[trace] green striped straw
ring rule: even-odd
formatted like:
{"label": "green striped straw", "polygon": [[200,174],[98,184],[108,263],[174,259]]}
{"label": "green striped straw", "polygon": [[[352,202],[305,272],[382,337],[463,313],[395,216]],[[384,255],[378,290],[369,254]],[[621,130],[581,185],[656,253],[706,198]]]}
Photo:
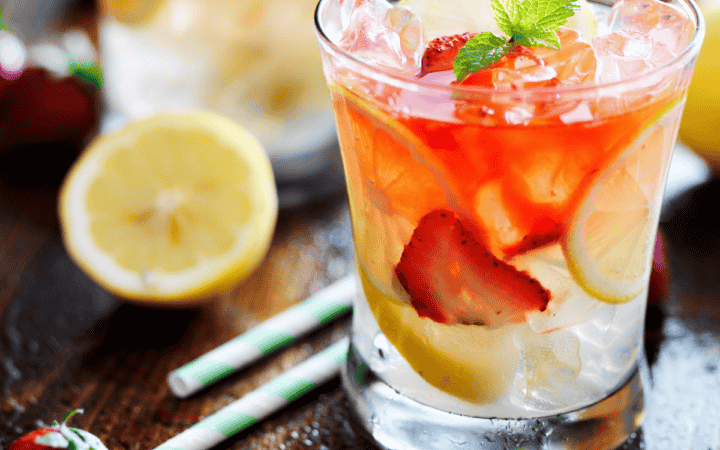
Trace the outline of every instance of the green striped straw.
{"label": "green striped straw", "polygon": [[335,377],[346,360],[348,352],[348,338],[344,338],[322,352],[310,358],[252,392],[225,407],[167,441],[154,450],[207,450],[267,417],[308,392]]}
{"label": "green striped straw", "polygon": [[321,290],[302,302],[274,316],[239,336],[214,349],[195,360],[175,370],[168,375],[168,383],[171,390],[177,397],[185,398],[226,376],[289,344],[311,331],[351,311],[353,298],[356,291],[356,280],[354,275],[349,275]]}

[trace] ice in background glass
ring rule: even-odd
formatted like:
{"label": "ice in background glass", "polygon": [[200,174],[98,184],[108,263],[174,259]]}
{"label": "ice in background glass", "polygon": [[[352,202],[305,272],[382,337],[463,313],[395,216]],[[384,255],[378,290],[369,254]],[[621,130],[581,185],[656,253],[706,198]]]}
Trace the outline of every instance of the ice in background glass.
{"label": "ice in background glass", "polygon": [[162,110],[207,108],[214,110],[236,121],[253,133],[268,151],[280,187],[281,205],[301,203],[307,198],[335,192],[342,187],[341,166],[334,125],[311,19],[315,3],[311,0],[252,1],[248,0],[101,0],[102,17],[99,24],[99,39],[101,59],[105,74],[104,94],[110,111],[119,122],[141,118]]}
{"label": "ice in background glass", "polygon": [[[388,448],[608,448],[619,445],[643,423],[643,327],[651,258],[666,177],[690,78],[703,33],[702,20],[691,0],[663,3],[653,0],[626,0],[613,7],[591,3],[580,10],[597,16],[598,30],[579,19],[570,22],[581,30],[560,29],[561,51],[541,49],[502,60],[491,69],[475,74],[474,85],[454,84],[452,71],[420,72],[426,45],[432,38],[484,31],[493,24],[467,13],[473,3],[427,0],[395,5],[379,0],[321,0],[315,15],[325,73],[333,100],[350,202],[358,272],[363,288],[353,316],[352,357],[343,377],[359,423],[378,444]],[[424,9],[434,23],[423,23],[416,9]]]}

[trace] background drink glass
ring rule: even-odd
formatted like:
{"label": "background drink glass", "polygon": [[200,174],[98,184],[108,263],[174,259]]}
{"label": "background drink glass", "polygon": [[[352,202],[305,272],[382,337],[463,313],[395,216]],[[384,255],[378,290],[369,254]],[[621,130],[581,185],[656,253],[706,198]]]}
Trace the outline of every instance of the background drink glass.
{"label": "background drink glass", "polygon": [[[352,353],[344,378],[359,426],[384,448],[454,448],[603,448],[617,446],[639,427],[644,417],[642,335],[651,254],[667,172],[690,77],[703,35],[702,20],[694,3],[678,2],[690,18],[692,29],[675,40],[676,57],[645,74],[599,85],[511,90],[431,84],[398,67],[383,70],[383,54],[369,65],[338,45],[351,16],[352,1],[321,0],[315,15],[325,73],[332,94],[350,202],[358,270],[363,287],[353,318]],[[545,306],[514,288],[538,282],[551,300]],[[506,295],[487,302],[487,291],[503,292],[497,281],[507,282]],[[355,49],[373,59],[372,41]]]}
{"label": "background drink glass", "polygon": [[105,75],[104,95],[108,110],[106,129],[165,110],[211,109],[236,121],[249,130],[259,139],[270,156],[279,190],[281,206],[292,206],[335,193],[342,189],[341,165],[335,132],[310,19],[315,4],[310,0],[283,0],[271,2],[227,0],[156,0],[130,1],[100,0],[101,13],[98,28],[101,60]]}

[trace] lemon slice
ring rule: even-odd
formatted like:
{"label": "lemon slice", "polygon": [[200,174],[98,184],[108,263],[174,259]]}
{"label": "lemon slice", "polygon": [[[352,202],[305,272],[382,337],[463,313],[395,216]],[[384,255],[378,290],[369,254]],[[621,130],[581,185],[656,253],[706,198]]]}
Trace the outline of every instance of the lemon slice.
{"label": "lemon slice", "polygon": [[94,141],[70,171],[61,190],[59,207],[64,243],[70,255],[85,272],[111,292],[130,299],[181,302],[206,298],[246,277],[259,265],[270,245],[278,210],[276,189],[269,159],[255,138],[228,119],[211,112],[161,113]]}
{"label": "lemon slice", "polygon": [[[398,5],[407,7],[419,16],[423,25],[424,35],[427,40],[431,40],[437,37],[451,35],[464,32],[479,33],[490,31],[497,35],[503,35],[496,23],[490,0],[401,0]],[[586,0],[577,0],[579,8],[567,22],[564,27],[576,30],[581,33],[587,41],[598,34],[598,24],[592,10]]]}
{"label": "lemon slice", "polygon": [[473,404],[492,403],[505,395],[513,379],[520,355],[513,343],[512,335],[517,327],[509,326],[493,330],[471,325],[460,325],[450,326],[420,317],[412,307],[381,292],[368,278],[360,266],[358,270],[367,302],[382,332],[414,370],[430,385]]}
{"label": "lemon slice", "polygon": [[160,6],[167,0],[100,0],[100,4],[103,11],[118,21],[130,25],[138,25],[149,22],[152,17],[156,14]]}
{"label": "lemon slice", "polygon": [[570,221],[563,247],[571,274],[577,283],[588,293],[600,300],[610,303],[623,303],[633,299],[642,293],[648,282],[662,196],[662,192],[677,129],[682,105],[669,112],[660,120],[646,130],[624,154],[602,172],[590,187]]}
{"label": "lemon slice", "polygon": [[490,0],[400,0],[399,5],[408,8],[420,17],[423,26],[424,36],[428,41],[438,37],[467,32],[476,33],[489,31],[501,36],[501,31],[495,22]]}

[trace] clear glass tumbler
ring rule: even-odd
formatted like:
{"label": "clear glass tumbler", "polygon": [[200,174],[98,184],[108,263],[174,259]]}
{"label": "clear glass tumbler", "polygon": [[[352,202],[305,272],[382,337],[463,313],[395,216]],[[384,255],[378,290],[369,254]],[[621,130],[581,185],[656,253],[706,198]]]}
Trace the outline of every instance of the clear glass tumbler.
{"label": "clear glass tumbler", "polygon": [[[626,0],[612,11],[608,5],[590,4],[597,17],[611,17],[591,46],[570,29],[558,33],[564,51],[534,50],[556,73],[548,83],[527,83],[501,67],[487,76],[494,76],[491,87],[444,82],[442,73],[419,76],[412,64],[395,66],[376,36],[396,34],[402,53],[417,34],[404,34],[418,24],[405,8],[368,0],[320,0],[315,17],[324,68],[336,117],[350,205],[358,276],[363,283],[353,316],[351,357],[342,377],[360,429],[384,449],[448,449],[615,448],[637,430],[644,417],[643,389],[647,369],[643,354],[643,327],[652,254],[665,182],[692,71],[703,36],[703,20],[691,0],[662,3],[651,0]],[[642,40],[655,65],[640,71],[629,49]],[[607,56],[620,44],[631,61]],[[623,25],[641,29],[617,32]],[[380,14],[378,22],[362,12]]]}

